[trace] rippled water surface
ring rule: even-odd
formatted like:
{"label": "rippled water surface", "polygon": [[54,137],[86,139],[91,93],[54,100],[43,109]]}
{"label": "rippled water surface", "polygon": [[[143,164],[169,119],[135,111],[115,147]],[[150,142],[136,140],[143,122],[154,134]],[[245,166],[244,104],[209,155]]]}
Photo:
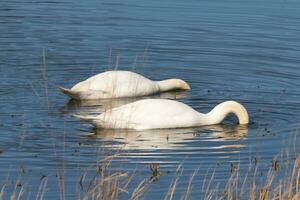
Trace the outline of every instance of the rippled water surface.
{"label": "rippled water surface", "polygon": [[[137,182],[152,175],[149,169],[150,163],[159,163],[164,175],[151,185],[145,197],[149,199],[164,197],[179,164],[183,164],[183,171],[175,194],[178,199],[185,190],[191,174],[198,169],[198,173],[195,179],[193,198],[199,198],[202,184],[207,174],[215,169],[215,177],[221,185],[228,181],[230,162],[240,162],[241,166],[245,166],[254,158],[268,166],[274,156],[286,151],[292,152],[299,151],[300,140],[297,136],[300,119],[300,2],[292,0],[274,0],[250,1],[232,0],[200,1],[192,0],[187,2],[178,0],[156,1],[110,1],[90,0],[86,1],[18,0],[11,1],[1,0],[0,5],[0,172],[1,185],[7,180],[11,186],[18,177],[24,182],[29,183],[34,194],[43,178],[48,177],[46,199],[59,199],[60,195],[57,174],[64,174],[66,199],[74,199],[78,192],[76,188],[81,174],[107,155],[119,154],[113,162],[113,168],[137,172],[135,182],[130,187],[134,188]],[[188,92],[175,92],[156,97],[177,99],[202,112],[206,112],[222,101],[233,99],[243,103],[250,113],[251,124],[247,127],[235,126],[236,119],[232,116],[222,125],[191,129],[157,130],[139,132],[131,131],[107,131],[95,130],[89,125],[76,119],[71,115],[77,112],[102,112],[107,104],[117,106],[134,100],[78,102],[71,101],[58,91],[58,86],[70,87],[77,82],[97,73],[116,68],[135,71],[155,80],[160,80],[172,77],[182,78],[191,84],[192,90]]]}

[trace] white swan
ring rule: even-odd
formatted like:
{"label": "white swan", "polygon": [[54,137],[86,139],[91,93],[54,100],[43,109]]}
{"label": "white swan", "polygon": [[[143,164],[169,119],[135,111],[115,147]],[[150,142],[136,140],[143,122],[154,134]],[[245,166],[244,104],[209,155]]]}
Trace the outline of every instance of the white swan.
{"label": "white swan", "polygon": [[60,87],[61,91],[66,94],[71,98],[80,100],[87,99],[103,99],[112,98],[131,97],[144,96],[151,95],[156,93],[179,89],[185,90],[189,90],[190,86],[184,81],[179,79],[169,79],[161,81],[153,81],[145,77],[133,72],[127,71],[109,71],[92,76],[84,81],[78,83],[70,89]]}
{"label": "white swan", "polygon": [[232,113],[236,115],[240,124],[247,124],[249,120],[248,114],[245,108],[240,104],[234,101],[227,101],[218,105],[207,114],[199,113],[189,106],[183,103],[171,100],[163,99],[145,99],[111,109],[97,116],[85,116],[75,115],[75,117],[88,121],[96,127],[114,129],[129,129],[142,130],[151,129],[174,128],[183,128],[217,124],[221,123],[228,114]]}

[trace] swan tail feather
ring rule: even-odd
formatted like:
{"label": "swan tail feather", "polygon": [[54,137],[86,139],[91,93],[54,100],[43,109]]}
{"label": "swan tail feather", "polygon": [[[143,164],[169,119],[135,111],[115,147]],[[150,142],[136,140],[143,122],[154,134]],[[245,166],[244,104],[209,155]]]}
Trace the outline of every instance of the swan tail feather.
{"label": "swan tail feather", "polygon": [[68,89],[63,87],[59,87],[59,88],[61,91],[63,93],[69,96],[70,98],[78,100],[84,100],[95,99],[99,99],[106,98],[106,96],[110,97],[111,95],[110,96],[109,92],[101,90],[93,90],[89,89],[85,91],[77,91],[73,89]]}
{"label": "swan tail feather", "polygon": [[80,92],[76,92],[71,89],[66,88],[62,87],[60,87],[58,88],[62,91],[61,92],[65,94],[71,98],[75,99],[79,99],[80,94],[78,93]]}

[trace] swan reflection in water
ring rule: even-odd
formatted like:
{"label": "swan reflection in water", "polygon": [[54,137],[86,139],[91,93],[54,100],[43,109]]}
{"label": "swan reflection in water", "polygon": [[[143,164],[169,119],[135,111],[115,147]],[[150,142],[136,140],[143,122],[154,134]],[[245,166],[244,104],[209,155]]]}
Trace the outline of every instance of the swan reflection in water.
{"label": "swan reflection in water", "polygon": [[108,143],[103,146],[112,149],[135,150],[146,150],[169,149],[178,149],[182,148],[187,151],[190,142],[201,140],[201,142],[212,142],[214,143],[208,146],[207,147],[207,143],[200,146],[191,145],[191,148],[196,149],[202,148],[205,149],[217,149],[232,148],[237,149],[245,146],[242,144],[236,144],[229,141],[234,141],[241,140],[247,136],[248,132],[247,126],[243,125],[213,125],[215,126],[210,126],[198,128],[178,129],[159,129],[140,131],[129,130],[97,129],[92,129],[92,133],[84,134],[84,138],[85,137],[95,138]]}
{"label": "swan reflection in water", "polygon": [[140,100],[150,98],[155,98],[174,99],[172,100],[180,99],[185,97],[187,93],[187,91],[169,91],[171,92],[166,92],[155,95],[149,96],[140,97],[132,98],[107,99],[83,100],[79,101],[79,100],[72,99],[67,102],[60,110],[60,111],[62,115],[73,114],[78,112],[86,114],[100,114],[106,110],[117,107]]}

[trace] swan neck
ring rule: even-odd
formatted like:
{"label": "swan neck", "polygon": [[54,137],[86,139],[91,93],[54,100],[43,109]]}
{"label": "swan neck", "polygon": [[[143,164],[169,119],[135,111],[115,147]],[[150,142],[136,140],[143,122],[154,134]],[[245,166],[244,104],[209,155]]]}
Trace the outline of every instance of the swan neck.
{"label": "swan neck", "polygon": [[227,101],[218,105],[209,112],[206,117],[207,117],[211,125],[214,124],[218,124],[222,122],[229,114],[235,114],[239,121],[239,124],[248,124],[249,122],[249,117],[247,111],[244,106],[237,102],[233,101]]}
{"label": "swan neck", "polygon": [[157,81],[159,88],[160,91],[162,92],[174,90],[180,90],[178,89],[185,90],[189,90],[190,88],[190,86],[184,81],[180,79],[166,79],[168,80],[158,81]]}

